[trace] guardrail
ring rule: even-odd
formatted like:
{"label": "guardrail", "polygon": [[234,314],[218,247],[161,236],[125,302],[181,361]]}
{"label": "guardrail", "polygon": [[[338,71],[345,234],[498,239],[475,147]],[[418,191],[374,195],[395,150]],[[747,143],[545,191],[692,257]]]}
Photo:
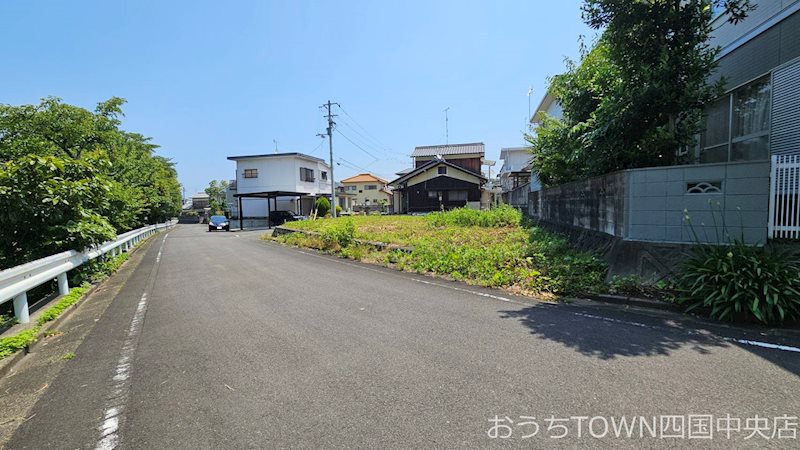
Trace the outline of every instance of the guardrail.
{"label": "guardrail", "polygon": [[0,305],[12,299],[16,320],[22,323],[30,322],[27,294],[28,291],[53,280],[57,280],[59,295],[66,295],[69,291],[67,272],[89,261],[107,253],[113,256],[128,251],[139,242],[152,235],[174,225],[173,221],[162,224],[157,224],[144,227],[119,235],[116,239],[93,247],[88,248],[81,252],[75,250],[67,251],[0,271]]}

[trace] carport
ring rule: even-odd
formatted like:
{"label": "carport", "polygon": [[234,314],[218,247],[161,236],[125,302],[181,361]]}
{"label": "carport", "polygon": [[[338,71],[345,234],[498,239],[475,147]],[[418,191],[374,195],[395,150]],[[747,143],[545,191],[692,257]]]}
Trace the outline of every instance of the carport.
{"label": "carport", "polygon": [[[294,192],[288,191],[268,191],[266,192],[261,192],[234,194],[233,196],[238,199],[238,211],[240,230],[243,230],[243,213],[242,198],[263,198],[267,199],[267,227],[271,229],[270,218],[271,211],[277,210],[277,197],[296,197],[300,199],[305,196],[309,196],[309,193]],[[274,202],[275,208],[273,209],[272,206]]]}

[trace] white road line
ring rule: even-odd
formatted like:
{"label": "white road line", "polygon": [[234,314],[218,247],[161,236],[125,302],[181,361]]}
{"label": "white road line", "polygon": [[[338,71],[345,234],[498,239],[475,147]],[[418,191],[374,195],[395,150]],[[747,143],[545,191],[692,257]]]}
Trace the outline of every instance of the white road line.
{"label": "white road line", "polygon": [[[127,400],[133,359],[138,339],[143,323],[147,308],[148,295],[146,291],[141,296],[130,324],[112,379],[113,389],[106,402],[106,408],[102,422],[98,428],[100,437],[94,449],[99,450],[109,450],[114,449],[119,445],[120,439],[119,431],[120,421],[123,415]],[[163,239],[156,258],[156,264],[151,271],[151,275],[157,268],[167,235]]]}
{"label": "white road line", "polygon": [[[586,318],[661,331],[665,330],[693,335],[702,335],[708,337],[715,337],[724,341],[733,342],[740,344],[788,352],[800,353],[800,348],[792,346],[752,340],[734,338],[725,336],[705,334],[682,328],[675,328],[650,325],[638,322],[617,319],[579,312],[571,311],[563,311],[570,314]],[[508,303],[528,306],[532,304],[501,296],[472,290],[421,279],[406,275],[402,276],[390,273],[385,270],[378,270],[331,257],[312,253],[302,250],[296,250],[300,253],[322,259],[331,260],[345,265],[417,282],[483,297],[490,298]],[[546,303],[539,303],[546,306]]]}

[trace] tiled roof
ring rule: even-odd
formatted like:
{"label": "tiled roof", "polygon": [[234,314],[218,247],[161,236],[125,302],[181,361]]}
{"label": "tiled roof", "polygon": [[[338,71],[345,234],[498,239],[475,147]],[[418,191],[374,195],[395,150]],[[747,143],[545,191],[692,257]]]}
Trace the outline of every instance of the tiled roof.
{"label": "tiled roof", "polygon": [[353,183],[374,182],[387,183],[387,181],[369,173],[363,173],[341,180],[342,183]]}
{"label": "tiled roof", "polygon": [[424,146],[416,147],[411,156],[414,157],[419,157],[441,155],[471,154],[475,153],[483,155],[485,152],[485,147],[483,143],[467,143],[465,144],[437,145],[433,146]]}

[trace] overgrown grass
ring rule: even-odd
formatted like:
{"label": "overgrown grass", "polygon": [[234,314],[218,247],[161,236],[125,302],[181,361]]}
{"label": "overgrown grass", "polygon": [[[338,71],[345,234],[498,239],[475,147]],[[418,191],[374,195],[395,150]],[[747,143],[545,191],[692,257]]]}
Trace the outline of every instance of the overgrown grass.
{"label": "overgrown grass", "polygon": [[[478,285],[505,288],[525,294],[551,296],[570,296],[597,292],[604,289],[605,264],[593,255],[572,249],[564,238],[538,228],[525,229],[521,225],[521,214],[513,208],[503,207],[488,211],[461,209],[424,216],[358,216],[348,219],[304,221],[287,223],[285,227],[319,233],[313,236],[297,233],[276,237],[278,241],[291,245],[318,249],[347,258],[378,263],[402,270],[440,275]],[[359,244],[356,240],[394,244],[406,249],[378,250],[370,245]]]}

